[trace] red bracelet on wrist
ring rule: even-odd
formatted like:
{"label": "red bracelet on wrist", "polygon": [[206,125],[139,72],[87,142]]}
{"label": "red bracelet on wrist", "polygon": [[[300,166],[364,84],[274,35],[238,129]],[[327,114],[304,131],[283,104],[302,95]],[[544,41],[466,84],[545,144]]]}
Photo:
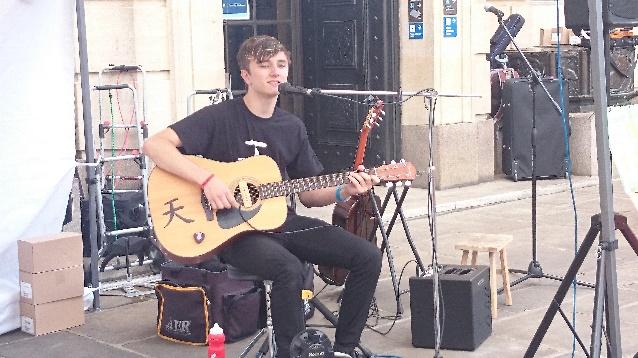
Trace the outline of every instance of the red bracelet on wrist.
{"label": "red bracelet on wrist", "polygon": [[211,179],[216,175],[213,174],[211,174],[200,184],[200,188],[203,189],[204,189],[204,188]]}

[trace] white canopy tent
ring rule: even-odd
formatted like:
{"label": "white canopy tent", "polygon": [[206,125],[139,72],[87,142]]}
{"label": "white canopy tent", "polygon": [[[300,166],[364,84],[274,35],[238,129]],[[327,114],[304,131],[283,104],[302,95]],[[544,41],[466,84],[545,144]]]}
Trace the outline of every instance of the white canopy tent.
{"label": "white canopy tent", "polygon": [[74,95],[75,55],[74,22],[75,0],[26,1],[22,0],[5,0],[0,3],[0,95],[0,131],[2,138],[0,145],[2,172],[0,188],[2,202],[0,216],[0,334],[20,327],[17,240],[61,231],[75,166],[75,100]]}

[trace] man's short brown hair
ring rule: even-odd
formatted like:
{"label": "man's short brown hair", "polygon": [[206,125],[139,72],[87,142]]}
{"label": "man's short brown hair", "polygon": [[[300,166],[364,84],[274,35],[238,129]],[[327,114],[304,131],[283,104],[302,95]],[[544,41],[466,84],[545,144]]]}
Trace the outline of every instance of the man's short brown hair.
{"label": "man's short brown hair", "polygon": [[240,70],[248,70],[249,62],[253,59],[258,63],[266,61],[278,53],[282,51],[284,52],[289,62],[290,62],[290,51],[274,37],[263,35],[258,35],[245,40],[240,47],[237,54],[237,60]]}

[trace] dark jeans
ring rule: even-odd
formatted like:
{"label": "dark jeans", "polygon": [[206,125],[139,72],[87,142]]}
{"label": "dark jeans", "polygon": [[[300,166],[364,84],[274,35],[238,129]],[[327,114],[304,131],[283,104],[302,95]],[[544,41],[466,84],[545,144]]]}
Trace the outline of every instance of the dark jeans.
{"label": "dark jeans", "polygon": [[351,350],[358,344],[365,324],[380,272],[382,256],[380,251],[375,245],[336,226],[330,225],[320,220],[289,213],[287,220],[277,233],[251,233],[236,239],[220,255],[223,261],[245,272],[273,281],[271,307],[277,347],[277,357],[290,358],[289,348],[292,338],[305,328],[301,295],[303,279],[302,260],[315,264],[344,267],[350,270],[342,300],[335,337],[335,345],[340,351]]}

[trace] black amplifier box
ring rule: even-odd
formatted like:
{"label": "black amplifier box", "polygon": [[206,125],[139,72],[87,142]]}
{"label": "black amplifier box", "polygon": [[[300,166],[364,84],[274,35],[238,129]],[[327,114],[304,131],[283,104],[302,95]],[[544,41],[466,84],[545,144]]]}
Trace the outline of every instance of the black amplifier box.
{"label": "black amplifier box", "polygon": [[[440,300],[440,320],[442,331],[441,348],[446,349],[473,351],[486,339],[491,335],[492,327],[490,304],[489,266],[443,265],[439,275],[441,293]],[[431,276],[413,277],[409,278],[411,318],[412,345],[421,348],[434,348],[435,339],[434,332],[433,281]]]}

